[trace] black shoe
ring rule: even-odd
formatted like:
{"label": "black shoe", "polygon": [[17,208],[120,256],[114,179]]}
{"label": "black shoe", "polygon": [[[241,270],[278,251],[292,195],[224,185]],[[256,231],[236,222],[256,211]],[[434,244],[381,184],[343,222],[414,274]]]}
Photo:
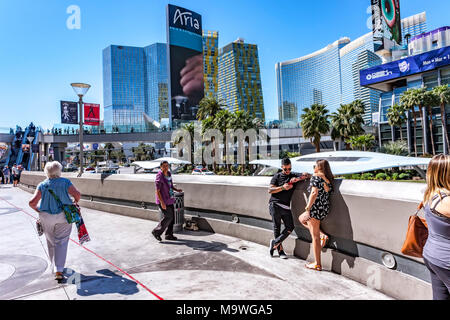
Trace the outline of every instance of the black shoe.
{"label": "black shoe", "polygon": [[165,238],[165,240],[178,240],[178,238],[173,235],[166,235]]}
{"label": "black shoe", "polygon": [[279,250],[278,254],[279,252],[279,257],[283,259],[287,259],[288,258],[284,251],[283,250]]}
{"label": "black shoe", "polygon": [[274,250],[275,240],[271,240],[270,242],[270,246],[269,251],[270,256],[273,256]]}
{"label": "black shoe", "polygon": [[154,237],[159,241],[162,241],[162,238],[158,235],[155,234],[153,230],[152,232],[151,232]]}

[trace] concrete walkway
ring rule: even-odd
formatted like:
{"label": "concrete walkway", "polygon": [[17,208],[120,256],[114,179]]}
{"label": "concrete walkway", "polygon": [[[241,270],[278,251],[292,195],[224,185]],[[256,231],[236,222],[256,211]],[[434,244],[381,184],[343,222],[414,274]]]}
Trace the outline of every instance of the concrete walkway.
{"label": "concrete walkway", "polygon": [[178,234],[179,241],[164,241],[159,244],[149,232],[156,226],[156,222],[106,213],[89,209],[81,209],[91,240],[83,246],[79,246],[75,225],[71,236],[65,273],[68,279],[65,284],[58,284],[53,278],[47,252],[45,236],[38,237],[35,228],[35,218],[37,214],[28,205],[30,194],[17,188],[0,185],[0,299],[144,299],[262,299],[333,299],[391,299],[384,294],[351,280],[326,271],[318,272],[304,269],[305,261],[292,257],[287,260],[269,256],[267,247],[227,236],[199,231],[195,232],[184,231]]}

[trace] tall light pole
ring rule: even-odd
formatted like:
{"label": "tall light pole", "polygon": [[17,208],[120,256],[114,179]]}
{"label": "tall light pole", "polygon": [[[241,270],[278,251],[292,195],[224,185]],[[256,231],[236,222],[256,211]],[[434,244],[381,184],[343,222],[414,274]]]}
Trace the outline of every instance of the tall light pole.
{"label": "tall light pole", "polygon": [[75,92],[79,97],[79,133],[80,155],[80,170],[78,176],[79,178],[83,173],[83,159],[84,155],[83,148],[83,109],[83,102],[82,97],[86,94],[90,87],[90,85],[89,84],[81,83],[72,83],[71,85]]}

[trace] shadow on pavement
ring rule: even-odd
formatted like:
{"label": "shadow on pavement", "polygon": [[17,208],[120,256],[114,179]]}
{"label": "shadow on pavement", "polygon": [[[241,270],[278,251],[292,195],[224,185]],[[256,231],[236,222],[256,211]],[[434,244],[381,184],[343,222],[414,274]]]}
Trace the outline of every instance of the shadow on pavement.
{"label": "shadow on pavement", "polygon": [[104,276],[88,276],[78,273],[71,269],[65,268],[64,273],[67,278],[61,282],[64,284],[73,284],[77,285],[77,294],[80,296],[91,296],[101,294],[111,294],[132,295],[138,293],[137,283],[116,274],[110,270],[106,269],[98,270],[96,272]]}
{"label": "shadow on pavement", "polygon": [[213,241],[211,242],[204,241],[198,240],[194,240],[182,239],[178,238],[178,240],[174,241],[170,241],[164,240],[160,243],[162,244],[179,245],[184,245],[193,249],[193,250],[197,250],[213,252],[219,252],[223,251],[234,252],[239,252],[239,250],[229,248],[227,244],[220,242]]}

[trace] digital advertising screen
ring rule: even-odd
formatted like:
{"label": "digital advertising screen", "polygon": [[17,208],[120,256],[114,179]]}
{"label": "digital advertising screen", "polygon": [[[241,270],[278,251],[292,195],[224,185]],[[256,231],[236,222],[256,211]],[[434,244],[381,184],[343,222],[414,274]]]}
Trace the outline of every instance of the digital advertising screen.
{"label": "digital advertising screen", "polygon": [[78,124],[78,106],[77,102],[63,101],[60,102],[61,110],[61,123],[70,124]]}
{"label": "digital advertising screen", "polygon": [[373,32],[375,51],[391,48],[394,45],[402,45],[401,17],[400,14],[400,0],[371,0],[372,14]]}
{"label": "digital advertising screen", "polygon": [[195,120],[199,102],[204,96],[203,57],[202,30],[202,18],[199,14],[184,8],[172,5],[167,5],[167,35],[168,57],[168,71],[170,88],[169,92],[170,100],[170,116],[171,125],[175,127],[184,121]]}

